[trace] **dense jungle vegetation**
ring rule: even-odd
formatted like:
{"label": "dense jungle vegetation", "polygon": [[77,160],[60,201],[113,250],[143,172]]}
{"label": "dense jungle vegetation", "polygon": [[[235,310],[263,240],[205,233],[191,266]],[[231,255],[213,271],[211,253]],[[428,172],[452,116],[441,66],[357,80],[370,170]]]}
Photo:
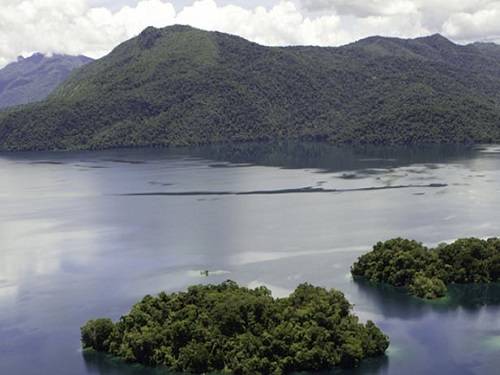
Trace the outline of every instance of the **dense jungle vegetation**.
{"label": "dense jungle vegetation", "polygon": [[179,371],[202,373],[218,370],[226,373],[243,374],[282,374],[294,371],[327,369],[336,366],[355,367],[363,358],[383,355],[389,344],[388,338],[370,321],[362,325],[351,312],[351,306],[341,292],[302,284],[287,298],[274,299],[268,289],[261,287],[252,290],[240,286],[230,280],[219,285],[193,286],[186,291],[172,294],[162,293],[155,297],[147,296],[133,307],[130,312],[115,323],[108,319],[89,320],[81,329],[82,344],[84,348],[109,353],[130,362],[137,362],[149,366],[162,366]]}
{"label": "dense jungle vegetation", "polygon": [[450,244],[442,244],[434,248],[427,248],[420,243],[412,240],[398,238],[375,244],[372,251],[362,256],[353,264],[351,271],[354,277],[362,277],[374,283],[384,283],[399,287],[407,288],[412,295],[422,298],[429,299],[443,297],[447,291],[446,285],[453,283],[466,284],[500,282],[500,239],[494,238],[483,240],[475,238],[460,239]]}
{"label": "dense jungle vegetation", "polygon": [[79,69],[45,101],[0,113],[0,150],[48,150],[93,149],[120,147],[185,145],[221,142],[256,141],[290,138],[328,141],[335,143],[399,143],[404,144],[482,142],[500,141],[500,46],[484,43],[457,45],[439,35],[409,40],[373,37],[345,46],[333,48],[307,47],[264,47],[224,33],[202,31],[186,26],[172,26],[163,29],[147,28],[138,36],[118,46],[108,55]]}

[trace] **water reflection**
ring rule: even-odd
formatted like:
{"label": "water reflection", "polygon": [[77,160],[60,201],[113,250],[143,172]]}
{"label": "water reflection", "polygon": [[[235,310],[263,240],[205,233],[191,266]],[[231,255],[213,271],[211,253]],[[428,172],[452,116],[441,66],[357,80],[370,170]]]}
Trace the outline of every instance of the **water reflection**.
{"label": "water reflection", "polygon": [[[133,365],[126,363],[121,360],[102,353],[97,353],[93,351],[83,351],[82,355],[88,374],[112,375],[181,375],[181,373],[174,372],[164,368],[158,369],[149,368],[139,365]],[[375,358],[370,358],[364,361],[360,367],[352,369],[335,369],[327,371],[315,372],[318,375],[344,375],[377,374],[386,374],[390,359],[387,355]],[[304,375],[308,373],[300,372],[291,375]],[[213,372],[212,375],[220,375],[223,373]]]}
{"label": "water reflection", "polygon": [[377,374],[386,374],[389,367],[390,356],[385,355],[380,357],[367,359],[357,368],[345,370],[346,369],[337,369],[330,371],[324,372],[320,372],[317,374],[324,375],[344,375]]}
{"label": "water reflection", "polygon": [[375,284],[361,278],[355,278],[354,283],[361,298],[380,309],[383,316],[393,318],[395,317],[415,319],[432,312],[434,313],[451,314],[459,309],[464,312],[474,314],[480,310],[485,306],[500,306],[500,283],[482,284],[458,285],[449,285],[447,297],[430,301],[417,298],[410,295],[402,288],[398,288],[385,284]]}
{"label": "water reflection", "polygon": [[89,374],[112,375],[163,375],[167,374],[171,375],[175,375],[176,373],[168,371],[165,369],[153,369],[144,367],[140,365],[131,365],[120,360],[104,354],[91,351],[83,351],[82,356],[85,362],[86,370],[87,368]]}
{"label": "water reflection", "polygon": [[210,160],[209,168],[242,168],[256,165],[295,169],[315,169],[330,172],[377,169],[387,169],[415,164],[423,164],[432,169],[434,163],[472,162],[479,153],[483,156],[482,163],[488,162],[488,156],[496,157],[497,153],[488,153],[486,148],[474,146],[448,145],[398,146],[386,147],[372,146],[338,147],[324,143],[284,141],[273,143],[245,143],[232,145],[228,144],[153,150],[145,149],[63,153],[37,152],[3,153],[2,157],[24,164],[53,166],[55,167],[70,163],[85,168],[111,167],[114,163],[133,166],[172,159],[183,158],[188,161]]}
{"label": "water reflection", "polygon": [[207,159],[226,161],[243,165],[253,164],[298,169],[304,169],[313,168],[330,172],[356,170],[364,170],[374,167],[386,169],[413,164],[429,164],[430,169],[433,163],[451,163],[469,159],[478,152],[478,148],[452,145],[404,146],[385,147],[369,146],[358,146],[349,148],[333,146],[323,143],[295,142],[294,141],[264,144],[247,144],[210,146],[198,148],[191,153]]}
{"label": "water reflection", "polygon": [[481,309],[482,306],[489,305],[500,305],[500,283],[491,283],[493,284],[463,285],[449,285],[449,305],[454,306],[462,306],[468,310],[475,311]]}

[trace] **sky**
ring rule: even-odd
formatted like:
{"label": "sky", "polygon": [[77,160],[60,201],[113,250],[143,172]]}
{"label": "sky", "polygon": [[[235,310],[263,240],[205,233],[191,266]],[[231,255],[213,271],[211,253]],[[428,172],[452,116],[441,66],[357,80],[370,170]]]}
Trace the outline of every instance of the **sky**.
{"label": "sky", "polygon": [[162,27],[174,24],[185,24],[208,30],[214,30],[235,34],[264,45],[304,45],[339,46],[373,35],[393,36],[408,38],[440,33],[458,43],[478,41],[500,42],[500,0],[267,0],[0,0],[0,67],[16,59],[19,55],[27,56],[35,52],[50,53],[81,54],[96,58],[103,56],[120,43],[136,35],[148,26]]}

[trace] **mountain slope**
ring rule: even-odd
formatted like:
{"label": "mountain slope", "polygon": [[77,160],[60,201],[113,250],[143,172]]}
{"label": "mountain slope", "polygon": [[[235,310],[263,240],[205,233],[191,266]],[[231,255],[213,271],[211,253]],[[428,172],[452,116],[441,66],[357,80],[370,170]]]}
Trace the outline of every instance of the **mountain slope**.
{"label": "mountain slope", "polygon": [[334,142],[393,143],[500,141],[500,60],[492,48],[478,45],[458,46],[439,35],[411,40],[373,37],[339,48],[299,47],[274,48],[261,46],[231,35],[203,31],[184,26],[174,26],[163,29],[148,28],[137,37],[120,45],[107,56],[78,70],[45,101],[0,114],[0,150],[86,149],[134,146],[160,146],[289,138],[323,139]]}
{"label": "mountain slope", "polygon": [[72,70],[73,70],[93,60],[84,56],[54,55],[50,57],[37,53],[28,58],[24,58],[20,57],[17,61],[8,65],[0,70],[0,108],[19,105],[39,101],[44,99],[61,83],[68,77]]}

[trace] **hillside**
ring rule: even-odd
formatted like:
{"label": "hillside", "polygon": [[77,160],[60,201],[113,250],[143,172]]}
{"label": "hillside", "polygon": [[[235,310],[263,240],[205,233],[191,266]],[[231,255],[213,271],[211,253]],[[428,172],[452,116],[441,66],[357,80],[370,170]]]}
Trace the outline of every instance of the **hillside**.
{"label": "hillside", "polygon": [[78,70],[45,101],[0,114],[0,150],[89,149],[134,146],[161,146],[291,138],[319,139],[337,143],[370,143],[485,142],[500,141],[500,60],[497,46],[486,44],[457,45],[439,35],[409,40],[373,37],[342,47],[332,48],[308,47],[265,47],[228,34],[202,31],[185,26],[173,26],[162,29],[148,28],[138,36],[116,47],[109,55]]}
{"label": "hillside", "polygon": [[10,64],[0,70],[0,109],[3,108],[39,101],[44,99],[59,85],[66,79],[73,70],[93,60],[84,56],[53,55],[49,57],[42,54],[37,53],[27,58],[20,57],[17,61]]}

